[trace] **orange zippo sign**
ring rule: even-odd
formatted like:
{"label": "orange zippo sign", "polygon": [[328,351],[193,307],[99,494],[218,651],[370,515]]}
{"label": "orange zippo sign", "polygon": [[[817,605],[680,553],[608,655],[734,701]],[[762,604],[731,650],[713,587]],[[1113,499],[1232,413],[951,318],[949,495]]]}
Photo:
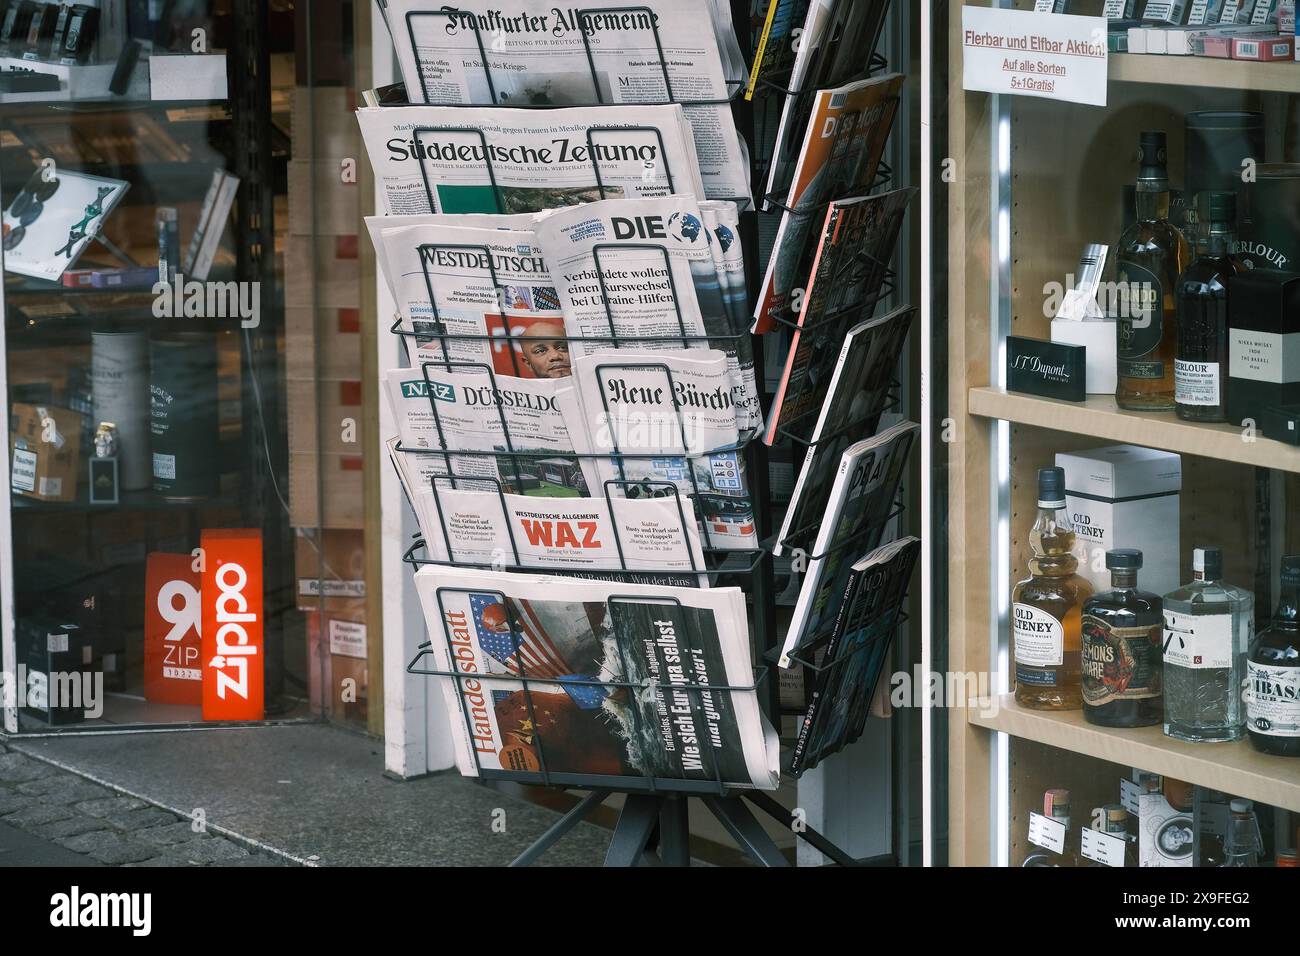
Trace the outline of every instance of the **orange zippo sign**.
{"label": "orange zippo sign", "polygon": [[202,715],[204,720],[261,720],[264,715],[264,668],[262,542],[259,529],[204,529],[200,541],[203,557],[202,586]]}

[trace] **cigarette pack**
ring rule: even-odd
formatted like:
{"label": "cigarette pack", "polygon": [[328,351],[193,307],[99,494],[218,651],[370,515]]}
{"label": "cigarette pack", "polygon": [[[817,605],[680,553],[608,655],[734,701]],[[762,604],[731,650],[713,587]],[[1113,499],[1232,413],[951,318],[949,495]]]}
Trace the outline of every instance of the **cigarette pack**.
{"label": "cigarette pack", "polygon": [[1234,37],[1232,43],[1232,58],[1242,60],[1267,61],[1292,60],[1294,55],[1294,37],[1269,36],[1260,38]]}

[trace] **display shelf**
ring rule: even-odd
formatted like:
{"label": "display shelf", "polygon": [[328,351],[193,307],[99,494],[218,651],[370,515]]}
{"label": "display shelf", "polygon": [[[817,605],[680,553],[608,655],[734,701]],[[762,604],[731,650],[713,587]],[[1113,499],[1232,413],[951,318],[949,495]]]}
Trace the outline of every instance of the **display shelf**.
{"label": "display shelf", "polygon": [[1159,413],[1125,411],[1118,408],[1112,396],[1092,395],[1083,403],[1047,399],[991,387],[974,387],[969,390],[968,412],[978,417],[1003,420],[1051,430],[1099,438],[1225,461],[1300,473],[1300,448],[1256,435],[1250,442],[1244,438],[1242,428],[1233,425],[1192,423],[1178,419],[1173,412]]}
{"label": "display shelf", "polygon": [[48,501],[29,498],[16,494],[12,498],[12,508],[15,513],[122,512],[141,512],[236,508],[239,504],[238,500],[227,498],[207,498],[191,500],[171,500],[160,497],[149,491],[122,492],[118,504],[91,504],[84,495],[82,488],[76,501]]}
{"label": "display shelf", "polygon": [[1023,709],[1010,694],[972,702],[967,711],[970,724],[1061,749],[1167,776],[1263,803],[1300,812],[1300,761],[1257,753],[1248,741],[1194,744],[1168,738],[1159,726],[1131,729],[1106,728],[1087,723],[1081,711],[1052,712]]}
{"label": "display shelf", "polygon": [[1293,62],[1255,62],[1207,57],[1148,54],[1111,54],[1109,61],[1109,79],[1113,82],[1137,83],[1227,89],[1300,93],[1300,66]]}

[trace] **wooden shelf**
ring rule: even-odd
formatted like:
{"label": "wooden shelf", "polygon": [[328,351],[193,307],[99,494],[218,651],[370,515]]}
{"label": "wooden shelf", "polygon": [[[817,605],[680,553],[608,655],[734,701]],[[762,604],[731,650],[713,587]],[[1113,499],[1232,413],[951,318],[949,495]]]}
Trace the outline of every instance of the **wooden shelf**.
{"label": "wooden shelf", "polygon": [[1300,94],[1300,64],[1293,62],[1255,62],[1204,57],[1112,53],[1109,60],[1109,79],[1113,82],[1124,82],[1226,89],[1287,92]]}
{"label": "wooden shelf", "polygon": [[1300,812],[1300,760],[1261,754],[1246,740],[1227,743],[1189,743],[1166,737],[1160,726],[1131,729],[1113,729],[1087,723],[1081,711],[1049,712],[1028,710],[1017,705],[1011,694],[973,702],[967,710],[970,724],[1081,754],[1167,776],[1273,806]]}
{"label": "wooden shelf", "polygon": [[999,419],[1051,430],[1090,436],[1185,454],[1300,473],[1300,448],[1259,436],[1253,441],[1244,441],[1241,428],[1225,424],[1197,424],[1178,419],[1173,412],[1149,413],[1126,411],[1118,408],[1113,397],[1095,395],[1080,403],[1051,400],[990,387],[970,388],[968,406],[970,414],[986,418]]}

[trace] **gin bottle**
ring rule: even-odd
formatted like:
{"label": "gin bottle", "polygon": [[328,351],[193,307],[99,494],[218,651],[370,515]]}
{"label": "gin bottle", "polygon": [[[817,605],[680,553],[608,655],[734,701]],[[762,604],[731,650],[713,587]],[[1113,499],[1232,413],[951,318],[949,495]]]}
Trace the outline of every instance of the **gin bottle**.
{"label": "gin bottle", "polygon": [[1243,736],[1245,716],[1241,692],[1246,678],[1247,657],[1253,630],[1253,595],[1248,591],[1222,582],[1222,552],[1216,547],[1194,549],[1193,556],[1193,581],[1164,597],[1164,684],[1165,704],[1164,733],[1175,738],[1194,742],[1236,740]]}
{"label": "gin bottle", "polygon": [[1278,607],[1271,625],[1261,633],[1251,650],[1248,664],[1247,727],[1252,744],[1260,751],[1281,756],[1300,757],[1300,555],[1283,557],[1281,571],[1281,592]]}

